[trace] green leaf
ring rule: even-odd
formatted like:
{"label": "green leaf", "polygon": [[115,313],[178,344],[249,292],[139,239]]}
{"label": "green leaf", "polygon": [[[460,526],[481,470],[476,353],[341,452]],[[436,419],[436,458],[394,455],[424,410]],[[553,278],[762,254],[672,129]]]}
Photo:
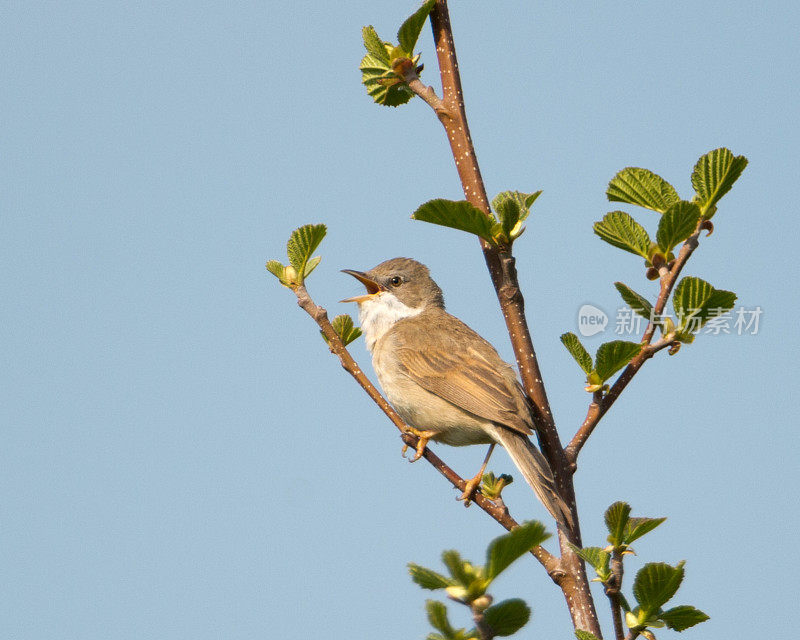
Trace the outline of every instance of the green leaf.
{"label": "green leaf", "polygon": [[623,543],[627,544],[631,544],[636,540],[653,530],[667,519],[664,517],[660,518],[630,517],[625,531]]}
{"label": "green leaf", "polygon": [[606,551],[598,547],[586,547],[584,548],[574,548],[575,552],[584,560],[588,563],[599,573],[608,573],[610,559],[611,555]]}
{"label": "green leaf", "polygon": [[302,282],[302,276],[306,271],[307,264],[311,258],[312,253],[317,249],[326,234],[327,230],[325,224],[309,224],[296,229],[291,235],[287,244],[287,252],[291,266],[295,269]]}
{"label": "green leaf", "polygon": [[584,372],[588,375],[593,369],[593,363],[590,355],[583,346],[578,337],[573,332],[566,332],[560,337],[561,341]]}
{"label": "green leaf", "polygon": [[704,304],[701,311],[702,322],[703,326],[707,321],[728,311],[734,307],[737,297],[735,293],[724,290],[714,289],[711,295]]}
{"label": "green leaf", "polygon": [[672,205],[679,200],[676,190],[671,185],[658,175],[646,169],[633,167],[628,167],[616,174],[609,184],[607,190],[608,201],[615,201],[638,205],[658,212],[663,213]]}
{"label": "green leaf", "polygon": [[701,216],[700,210],[697,204],[684,201],[679,201],[670,207],[660,219],[656,237],[659,247],[665,254],[669,254],[676,245],[685,240],[693,233],[696,228]]}
{"label": "green leaf", "polygon": [[614,285],[627,305],[637,314],[649,320],[652,314],[652,304],[645,298],[631,289],[622,282],[615,282]]}
{"label": "green leaf", "polygon": [[453,584],[453,582],[444,576],[432,570],[414,563],[409,563],[408,568],[413,582],[420,586],[421,588],[431,590],[443,589]]}
{"label": "green leaf", "polygon": [[385,60],[369,53],[362,60],[359,67],[362,73],[362,83],[375,102],[383,106],[397,107],[408,102],[413,98],[414,94],[402,78],[395,73],[390,65],[388,51]]}
{"label": "green leaf", "polygon": [[701,206],[701,212],[704,218],[711,218],[715,212],[716,204],[731,188],[748,164],[747,159],[743,156],[734,156],[728,148],[718,148],[702,156],[695,165],[691,180]]}
{"label": "green leaf", "polygon": [[665,563],[648,563],[638,571],[633,584],[633,593],[641,608],[645,613],[647,619],[675,595],[684,577],[683,562],[679,562],[675,568]]}
{"label": "green leaf", "polygon": [[426,640],[451,640],[452,637],[448,638],[438,633],[430,633],[426,636]]}
{"label": "green leaf", "polygon": [[487,608],[484,613],[484,621],[492,630],[495,636],[509,636],[520,630],[530,619],[531,611],[527,604],[521,599],[516,598],[504,600]]}
{"label": "green leaf", "polygon": [[550,537],[542,523],[537,521],[528,521],[504,535],[493,540],[487,549],[486,577],[490,580],[494,579],[511,564],[534,547],[540,545]]}
{"label": "green leaf", "polygon": [[389,55],[384,42],[381,39],[372,25],[363,27],[362,34],[364,45],[368,53],[385,64],[387,69],[389,68]]}
{"label": "green leaf", "polygon": [[645,229],[628,214],[621,211],[614,211],[605,215],[602,221],[594,223],[594,233],[608,243],[616,247],[637,255],[647,258],[651,243],[650,239]]}
{"label": "green leaf", "polygon": [[321,260],[321,256],[317,256],[310,259],[307,264],[303,275],[304,279],[308,277],[313,270],[318,266]]}
{"label": "green leaf", "polygon": [[612,546],[621,546],[624,542],[624,533],[628,524],[631,508],[629,504],[621,501],[617,501],[611,505],[606,511],[604,517],[607,528],[609,532],[608,541]]}
{"label": "green leaf", "polygon": [[687,334],[695,333],[711,319],[725,313],[734,307],[737,296],[734,292],[716,289],[707,282],[695,277],[685,277],[676,286],[672,302],[679,324],[678,331]]}
{"label": "green leaf", "polygon": [[276,260],[269,260],[266,264],[266,269],[281,281],[282,285],[284,282],[284,265],[280,262]]}
{"label": "green leaf", "polygon": [[468,588],[475,579],[475,573],[472,569],[472,565],[469,562],[462,559],[458,551],[454,550],[443,551],[442,558],[443,562],[450,572],[454,580],[466,588]]}
{"label": "green leaf", "polygon": [[661,613],[660,618],[669,628],[679,632],[705,621],[709,619],[708,615],[692,606],[686,605],[682,605],[670,609]]}
{"label": "green leaf", "polygon": [[446,637],[452,637],[454,630],[448,619],[446,606],[441,602],[433,600],[426,600],[426,609],[429,622],[433,627],[439,631]]}
{"label": "green leaf", "polygon": [[443,199],[434,199],[423,204],[411,215],[412,219],[419,220],[468,232],[476,235],[488,241],[493,243],[492,233],[493,217],[488,216],[467,201],[454,201]]}
{"label": "green leaf", "polygon": [[590,632],[584,630],[575,630],[575,635],[578,640],[599,640],[595,635]]}
{"label": "green leaf", "polygon": [[423,5],[402,24],[397,34],[399,43],[403,50],[411,57],[420,33],[429,15],[435,4],[435,0],[427,0]]}
{"label": "green leaf", "polygon": [[603,383],[607,380],[624,366],[641,351],[642,344],[625,341],[612,341],[602,344],[597,350],[595,362],[595,370]]}
{"label": "green leaf", "polygon": [[712,294],[714,289],[712,285],[702,279],[695,277],[684,277],[675,288],[672,301],[675,312],[678,319],[680,328],[685,328],[690,318],[699,317],[702,307]]}
{"label": "green leaf", "polygon": [[514,191],[505,191],[496,195],[492,202],[492,209],[497,213],[505,239],[510,241],[520,236],[524,229],[521,224],[529,215],[531,206],[542,192],[541,190],[531,194]]}
{"label": "green leaf", "polygon": [[346,346],[363,334],[360,328],[354,326],[353,319],[347,314],[343,314],[335,317],[331,323],[334,329],[339,336],[345,346]]}

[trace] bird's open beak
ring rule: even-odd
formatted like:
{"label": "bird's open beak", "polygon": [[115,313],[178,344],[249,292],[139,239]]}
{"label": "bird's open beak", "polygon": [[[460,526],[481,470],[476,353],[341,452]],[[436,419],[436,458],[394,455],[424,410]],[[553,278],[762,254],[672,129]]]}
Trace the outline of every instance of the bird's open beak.
{"label": "bird's open beak", "polygon": [[342,272],[351,275],[361,282],[367,288],[367,294],[353,297],[339,301],[343,303],[351,302],[355,302],[359,303],[369,299],[372,296],[384,291],[384,289],[381,285],[370,278],[363,272],[347,269],[342,270]]}

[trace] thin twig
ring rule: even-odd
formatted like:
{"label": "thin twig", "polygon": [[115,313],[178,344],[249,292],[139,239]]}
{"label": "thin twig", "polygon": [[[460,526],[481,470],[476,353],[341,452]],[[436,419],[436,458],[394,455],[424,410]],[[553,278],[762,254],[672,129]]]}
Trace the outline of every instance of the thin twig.
{"label": "thin twig", "polygon": [[620,592],[622,584],[623,570],[622,556],[620,552],[615,549],[612,556],[610,566],[612,574],[611,578],[605,585],[605,593],[609,598],[616,640],[624,640],[624,630],[622,622]]}
{"label": "thin twig", "polygon": [[[301,285],[293,288],[299,305],[318,325],[326,338],[331,352],[338,357],[343,367],[358,383],[370,397],[390,419],[400,431],[403,442],[415,449],[419,438],[408,432],[407,425],[367,377],[348,351],[329,321],[326,309],[314,303],[305,287]],[[507,507],[502,503],[496,504],[481,494],[476,492],[472,500],[480,508],[507,530],[517,527],[518,523],[509,515]],[[423,455],[424,459],[428,462],[455,487],[463,492],[466,487],[466,481],[462,478],[426,446]],[[557,584],[562,578],[559,559],[540,546],[531,549],[532,555],[540,562]]]}
{"label": "thin twig", "polygon": [[686,240],[672,266],[660,279],[660,290],[653,311],[651,319],[643,335],[642,341],[645,346],[639,354],[632,359],[608,391],[599,402],[594,398],[588,409],[585,419],[565,450],[573,474],[577,467],[577,458],[582,448],[597,425],[646,361],[658,351],[672,344],[672,340],[662,339],[651,345],[652,340],[658,325],[657,321],[662,314],[673,289],[683,268],[699,244],[699,238],[703,224],[701,220],[693,234]]}

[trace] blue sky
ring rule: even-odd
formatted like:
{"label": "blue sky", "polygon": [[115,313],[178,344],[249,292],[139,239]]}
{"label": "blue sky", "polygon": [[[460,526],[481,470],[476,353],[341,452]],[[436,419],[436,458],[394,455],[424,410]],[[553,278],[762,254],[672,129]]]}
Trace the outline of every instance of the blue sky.
{"label": "blue sky", "polygon": [[[431,467],[402,461],[396,431],[328,353],[313,324],[263,267],[268,258],[282,258],[290,230],[307,222],[324,222],[330,228],[309,290],[332,314],[356,311],[336,301],[359,291],[341,268],[365,269],[400,254],[426,262],[444,291],[448,308],[513,358],[476,240],[408,219],[414,208],[432,197],[462,197],[446,141],[431,111],[419,100],[397,110],[375,106],[359,84],[360,28],[369,23],[388,39],[415,3],[22,3],[0,7],[2,195],[0,270],[2,353],[0,480],[0,610],[8,638],[422,638],[428,630],[422,607],[427,596],[406,577],[409,560],[435,567],[442,549],[456,548],[477,562],[500,528],[476,508],[464,509]],[[612,208],[604,197],[606,182],[623,166],[648,166],[690,197],[690,170],[701,153],[725,145],[751,162],[715,217],[716,228],[684,271],[738,294],[741,306],[763,308],[758,335],[703,336],[670,359],[663,353],[646,366],[584,448],[576,481],[586,544],[603,544],[602,512],[614,500],[628,500],[638,515],[668,516],[667,522],[637,545],[629,576],[645,561],[686,561],[686,579],[674,602],[694,604],[713,617],[686,638],[788,637],[796,604],[788,582],[794,576],[798,447],[794,406],[797,344],[796,189],[798,172],[798,12],[793,3],[700,2],[582,4],[498,2],[453,4],[451,9],[473,138],[489,192],[543,190],[516,251],[531,326],[562,439],[570,438],[589,402],[578,370],[558,340],[585,303],[616,313],[615,279],[652,293],[637,260],[595,238],[590,226]],[[571,637],[564,600],[533,560],[521,560],[496,585],[496,597],[524,597],[534,609],[533,620],[520,637]],[[545,512],[519,482],[506,495],[516,518],[545,518]],[[478,468],[483,450],[436,448],[463,476]],[[437,78],[428,28],[420,41],[427,83]],[[372,373],[361,340],[350,351]],[[502,451],[492,462],[495,472],[512,471]],[[653,232],[656,215],[641,211],[636,217]],[[597,589],[600,615],[608,623],[607,605]],[[586,339],[592,350],[609,334]]]}

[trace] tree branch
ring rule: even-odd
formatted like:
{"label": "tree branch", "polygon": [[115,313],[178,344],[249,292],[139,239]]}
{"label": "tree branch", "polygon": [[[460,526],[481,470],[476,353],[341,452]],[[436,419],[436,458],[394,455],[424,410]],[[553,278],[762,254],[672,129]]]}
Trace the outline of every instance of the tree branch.
{"label": "tree branch", "polygon": [[585,419],[565,450],[566,456],[573,474],[577,468],[577,457],[594,429],[646,361],[658,351],[673,344],[673,340],[668,335],[655,343],[650,344],[657,328],[657,320],[663,313],[667,302],[684,266],[699,245],[699,237],[705,222],[701,221],[691,236],[685,241],[678,255],[669,268],[660,278],[660,291],[653,309],[651,320],[645,330],[642,340],[644,346],[641,352],[632,359],[608,391],[599,401],[596,395],[590,405]]}
{"label": "tree branch", "polygon": [[[559,542],[564,576],[560,583],[575,627],[587,630],[602,638],[584,564],[571,548],[570,543],[581,546],[579,523],[572,475],[554,422],[524,310],[524,300],[518,283],[514,260],[509,247],[495,247],[481,239],[481,247],[509,334],[525,392],[531,401],[533,418],[542,451],[551,466],[560,492],[570,507],[574,524],[570,531],[559,526]],[[434,99],[435,92],[420,83],[411,86],[412,90],[434,109],[447,135],[465,197],[472,204],[490,216],[490,207],[469,131],[447,0],[437,0],[430,16],[442,83],[442,98],[439,104]]]}
{"label": "tree branch", "polygon": [[[512,344],[525,391],[532,401],[537,430],[540,435],[542,449],[557,474],[565,465],[561,444],[555,426],[524,310],[524,299],[518,283],[515,261],[508,248],[501,249],[481,240],[481,245]],[[443,98],[437,102],[432,100],[433,89],[424,85],[412,76],[406,78],[412,90],[434,109],[446,132],[465,196],[470,203],[490,215],[489,203],[472,142],[465,110],[458,64],[446,0],[438,0],[431,14],[431,20],[442,82]]]}
{"label": "tree branch", "polygon": [[[351,375],[401,432],[403,442],[414,449],[419,439],[408,431],[408,427],[399,415],[366,376],[352,357],[329,321],[326,309],[315,304],[304,286],[300,285],[292,288],[297,298],[298,304],[318,325],[326,338],[331,352],[338,357],[343,368]],[[508,531],[520,525],[509,514],[508,510],[502,502],[496,504],[477,491],[471,500]],[[427,446],[423,454],[424,459],[429,463],[455,487],[463,492],[467,482],[430,450]],[[540,546],[532,548],[531,553],[542,565],[553,580],[558,584],[564,578],[559,559]]]}

